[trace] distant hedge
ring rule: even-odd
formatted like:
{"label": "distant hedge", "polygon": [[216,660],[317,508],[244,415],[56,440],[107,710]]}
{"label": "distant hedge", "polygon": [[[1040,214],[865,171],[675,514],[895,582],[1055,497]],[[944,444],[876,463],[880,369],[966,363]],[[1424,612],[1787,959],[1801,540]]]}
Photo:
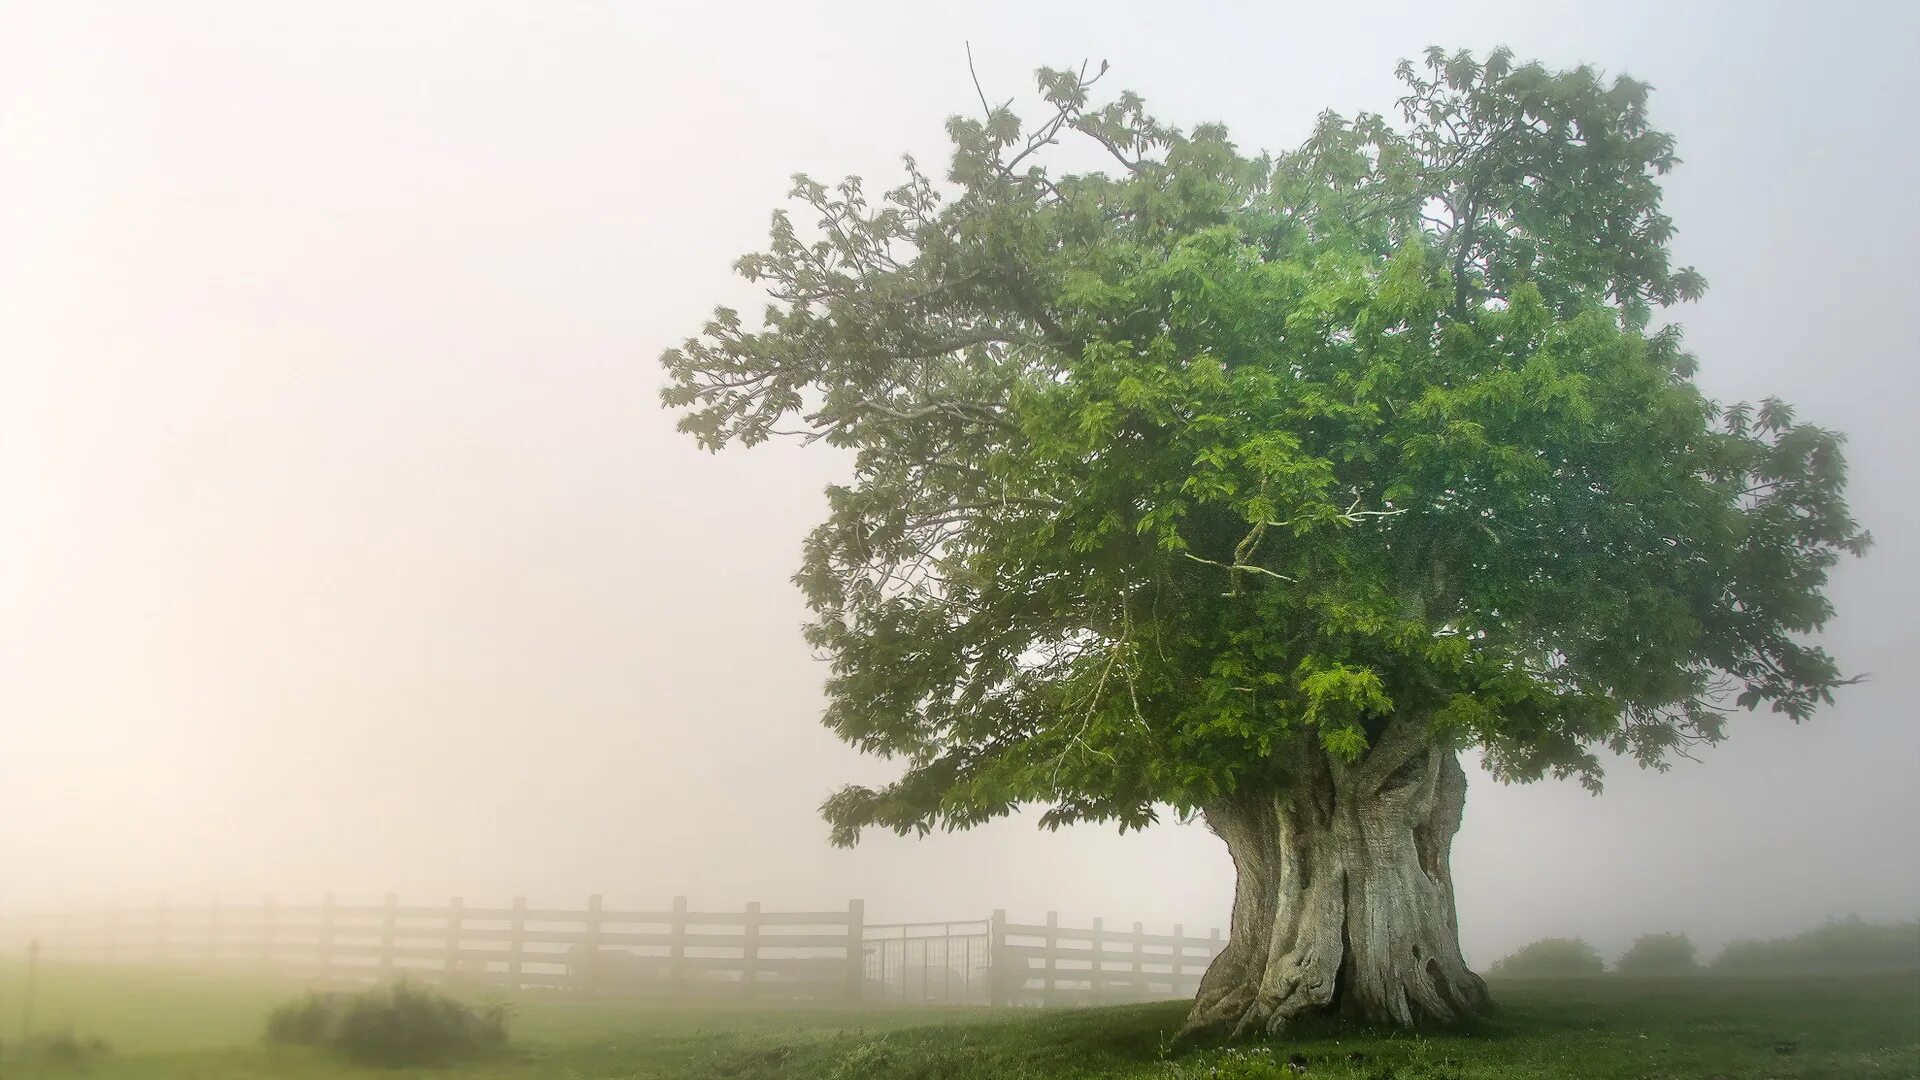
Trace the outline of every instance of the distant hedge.
{"label": "distant hedge", "polygon": [[1624,976],[1651,977],[1665,977],[1695,974],[1699,972],[1694,946],[1686,935],[1677,933],[1643,934],[1615,961],[1614,972]]}
{"label": "distant hedge", "polygon": [[1817,975],[1920,971],[1920,920],[1891,923],[1869,923],[1853,915],[1792,936],[1768,940],[1740,940],[1730,943],[1710,966],[1713,974],[1740,975]]}
{"label": "distant hedge", "polygon": [[1573,978],[1601,975],[1605,970],[1604,961],[1591,945],[1578,938],[1546,938],[1531,943],[1492,964],[1486,973],[1489,978]]}

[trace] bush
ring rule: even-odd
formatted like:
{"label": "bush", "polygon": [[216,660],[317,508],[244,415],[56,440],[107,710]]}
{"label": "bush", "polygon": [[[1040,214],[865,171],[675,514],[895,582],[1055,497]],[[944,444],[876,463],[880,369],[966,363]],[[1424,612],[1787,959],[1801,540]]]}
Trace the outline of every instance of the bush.
{"label": "bush", "polygon": [[83,1068],[94,1060],[107,1056],[111,1052],[109,1046],[101,1038],[76,1036],[71,1030],[37,1035],[0,1047],[0,1061],[11,1059],[19,1063],[34,1066],[37,1071],[43,1071],[49,1066],[61,1068]]}
{"label": "bush", "polygon": [[1697,973],[1699,969],[1695,956],[1695,948],[1686,935],[1675,933],[1641,935],[1616,961],[1614,969],[1618,974],[1647,977],[1670,977]]}
{"label": "bush", "polygon": [[339,995],[310,994],[306,998],[277,1006],[269,1014],[266,1027],[266,1040],[272,1043],[307,1045],[321,1045],[327,1042],[337,1023],[337,1016],[341,1008]]}
{"label": "bush", "polygon": [[455,999],[417,985],[403,982],[354,994],[309,995],[305,999],[280,1006],[268,1016],[266,1036],[272,1042],[334,1047],[356,1063],[394,1066],[432,1064],[478,1055],[506,1044],[507,1011],[503,1004],[477,1009]]}
{"label": "bush", "polygon": [[1575,938],[1546,938],[1531,943],[1495,963],[1488,969],[1487,976],[1495,978],[1572,978],[1599,975],[1605,971],[1604,962],[1597,952],[1583,940]]}
{"label": "bush", "polygon": [[1711,966],[1714,974],[1796,976],[1890,972],[1920,970],[1920,920],[1887,924],[1869,923],[1854,915],[1793,936],[1769,940],[1741,940],[1730,943]]}

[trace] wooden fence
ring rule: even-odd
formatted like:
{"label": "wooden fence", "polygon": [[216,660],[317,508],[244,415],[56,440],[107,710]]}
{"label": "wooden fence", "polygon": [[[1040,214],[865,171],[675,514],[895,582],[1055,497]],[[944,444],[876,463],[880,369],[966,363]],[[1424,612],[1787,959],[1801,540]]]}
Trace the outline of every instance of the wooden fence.
{"label": "wooden fence", "polygon": [[1005,910],[995,910],[990,923],[990,949],[993,956],[992,999],[995,1004],[1061,1005],[1192,997],[1207,967],[1226,944],[1216,928],[1206,938],[1185,936],[1183,927],[1176,925],[1171,934],[1147,934],[1139,922],[1126,931],[1108,929],[1100,918],[1084,929],[1061,927],[1056,913],[1050,911],[1043,925],[1008,922]]}
{"label": "wooden fence", "polygon": [[47,959],[236,965],[321,981],[409,977],[483,982],[517,988],[547,987],[586,993],[711,993],[766,997],[854,998],[861,992],[864,927],[863,901],[852,900],[843,911],[765,912],[756,901],[738,912],[695,912],[679,897],[667,912],[606,909],[597,895],[582,910],[534,908],[517,898],[505,908],[469,907],[458,897],[442,907],[406,906],[390,893],[379,905],[282,906],[269,902],[251,906],[157,907],[133,911],[118,909],[10,918],[2,925],[9,943],[39,940]]}
{"label": "wooden fence", "polygon": [[442,906],[403,905],[390,893],[381,904],[256,905],[93,909],[49,915],[0,916],[0,947],[16,949],[36,940],[48,961],[136,962],[235,967],[320,982],[418,978],[592,994],[700,994],[738,997],[917,1003],[1061,1005],[1192,996],[1209,962],[1225,944],[1217,929],[1208,937],[1146,933],[1138,922],[1130,930],[1063,927],[1051,911],[1043,924],[1014,923],[999,909],[987,920],[938,923],[868,924],[860,899],[837,911],[771,912],[752,902],[737,912],[696,912],[679,896],[665,912],[611,909],[594,896],[583,909],[534,908],[518,897],[508,907],[469,907],[459,897]]}

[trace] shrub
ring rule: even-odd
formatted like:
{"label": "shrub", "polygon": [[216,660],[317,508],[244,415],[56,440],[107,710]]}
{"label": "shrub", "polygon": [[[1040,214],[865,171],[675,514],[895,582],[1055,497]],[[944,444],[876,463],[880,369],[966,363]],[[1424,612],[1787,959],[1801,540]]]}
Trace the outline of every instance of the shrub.
{"label": "shrub", "polygon": [[[101,1038],[76,1036],[71,1030],[35,1035],[1,1048],[0,1061],[10,1057],[17,1062],[35,1066],[37,1071],[44,1071],[47,1067],[70,1068],[83,1068],[89,1063],[110,1053],[109,1045]],[[0,1069],[0,1075],[9,1075]]]}
{"label": "shrub", "polygon": [[478,1009],[445,995],[417,985],[403,982],[354,994],[315,995],[277,1007],[267,1019],[268,1041],[334,1047],[356,1063],[394,1066],[432,1064],[477,1055],[506,1044],[507,1011],[503,1003]]}
{"label": "shrub", "polygon": [[1604,962],[1597,952],[1583,940],[1575,938],[1546,938],[1531,943],[1495,963],[1488,969],[1487,976],[1497,978],[1571,978],[1599,975],[1605,971]]}
{"label": "shrub", "polygon": [[1798,976],[1920,970],[1920,920],[1885,924],[1869,923],[1854,915],[1792,936],[1768,940],[1741,940],[1730,943],[1711,966],[1714,974]]}
{"label": "shrub", "polygon": [[310,993],[304,999],[285,1003],[274,1008],[267,1017],[266,1040],[273,1043],[308,1045],[321,1045],[327,1042],[336,1025],[340,1004],[340,996]]}
{"label": "shrub", "polygon": [[1641,935],[1616,961],[1614,969],[1617,974],[1648,977],[1670,977],[1697,973],[1699,969],[1695,956],[1695,947],[1686,935],[1675,933]]}

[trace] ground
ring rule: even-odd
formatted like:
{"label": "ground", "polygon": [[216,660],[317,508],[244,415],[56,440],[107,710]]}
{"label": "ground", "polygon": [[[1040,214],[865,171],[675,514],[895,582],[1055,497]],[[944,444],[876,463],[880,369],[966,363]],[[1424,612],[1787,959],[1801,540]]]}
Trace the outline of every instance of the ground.
{"label": "ground", "polygon": [[[1286,1063],[1297,1054],[1309,1076],[1340,1080],[1519,1080],[1588,1076],[1603,1080],[1920,1078],[1920,975],[1810,981],[1703,979],[1638,981],[1609,978],[1552,983],[1497,983],[1497,1015],[1471,1032],[1413,1037],[1326,1026],[1267,1043],[1167,1052],[1167,1039],[1185,1018],[1185,1002],[1082,1010],[1036,1011],[735,1007],[567,1001],[533,994],[514,999],[513,1050],[491,1062],[424,1070],[354,1069],[319,1053],[262,1046],[258,1038],[266,1009],[293,994],[286,985],[225,976],[101,968],[51,968],[42,974],[36,1026],[106,1039],[113,1051],[81,1068],[30,1069],[0,1063],[3,1080],[79,1077],[101,1080],[398,1080],[412,1076],[448,1080],[803,1080],[1087,1080],[1111,1077],[1162,1080],[1255,1080],[1296,1076]],[[0,1039],[12,1044],[20,1023],[21,971],[0,966]]]}

